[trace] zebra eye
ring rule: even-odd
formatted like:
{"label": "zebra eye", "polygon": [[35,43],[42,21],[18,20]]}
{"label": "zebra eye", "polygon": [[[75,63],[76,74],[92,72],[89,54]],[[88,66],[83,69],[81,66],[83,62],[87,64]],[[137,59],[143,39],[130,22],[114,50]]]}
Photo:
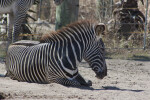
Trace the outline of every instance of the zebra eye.
{"label": "zebra eye", "polygon": [[101,48],[102,52],[102,54],[105,54],[105,48]]}

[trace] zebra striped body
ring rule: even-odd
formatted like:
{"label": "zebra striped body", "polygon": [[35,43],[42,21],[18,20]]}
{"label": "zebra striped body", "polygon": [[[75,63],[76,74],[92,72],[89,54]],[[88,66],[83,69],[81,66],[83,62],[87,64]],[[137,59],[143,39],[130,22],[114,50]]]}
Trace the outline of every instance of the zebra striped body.
{"label": "zebra striped body", "polygon": [[[38,0],[0,0],[0,14],[7,14],[5,13],[9,14],[8,19],[7,17],[8,21],[7,20],[8,24],[8,41],[7,48],[12,42],[16,42],[18,39],[18,37],[20,33],[21,25],[23,22],[26,16],[26,14],[29,9],[33,4],[34,3],[40,1]],[[54,0],[54,1],[57,5],[61,4],[63,0]]]}
{"label": "zebra striped body", "polygon": [[[4,3],[4,5],[3,5],[4,0],[2,0],[0,1],[0,8],[1,10],[0,10],[0,14],[4,14],[4,13],[11,13],[12,10],[15,9],[15,6],[14,5],[15,5],[15,2],[13,0],[10,0],[11,1],[11,3],[10,2],[8,2],[8,4],[6,5],[6,3]],[[8,1],[9,1],[9,0]]]}
{"label": "zebra striped body", "polygon": [[7,17],[8,21],[7,20],[8,24],[8,42],[7,46],[13,42],[14,42],[18,40],[19,33],[20,35],[21,24],[22,24],[28,10],[34,2],[36,0],[1,0],[0,3],[0,14],[7,14],[5,13],[9,14],[8,19]]}
{"label": "zebra striped body", "polygon": [[[32,44],[19,43],[15,43],[10,46],[8,50],[7,56],[6,67],[9,76],[20,81],[34,82],[41,83],[49,83],[53,82],[65,85],[89,85],[89,83],[85,81],[79,73],[77,67],[80,61],[81,63],[82,59],[84,59],[88,62],[90,66],[95,72],[98,78],[102,78],[107,75],[107,69],[105,59],[103,54],[104,52],[102,48],[103,44],[102,41],[97,40],[96,38],[95,25],[92,24],[88,21],[84,21],[72,25],[65,28],[57,32],[52,33],[42,37],[41,42],[42,43],[32,45]],[[98,27],[102,27],[104,26],[100,26]]]}

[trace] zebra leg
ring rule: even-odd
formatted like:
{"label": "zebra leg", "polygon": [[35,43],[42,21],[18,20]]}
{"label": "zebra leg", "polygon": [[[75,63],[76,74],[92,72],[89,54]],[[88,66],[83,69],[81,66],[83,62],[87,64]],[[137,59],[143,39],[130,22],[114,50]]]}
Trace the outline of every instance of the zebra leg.
{"label": "zebra leg", "polygon": [[16,15],[14,21],[14,30],[12,40],[12,42],[14,42],[18,41],[19,36],[21,29],[21,23],[22,25],[26,15],[26,12],[22,12],[20,11],[19,13],[19,11],[14,15]]}
{"label": "zebra leg", "polygon": [[46,70],[46,78],[48,83],[56,83],[66,86],[73,86],[78,87],[76,86],[81,86],[81,84],[77,81],[74,79],[70,80],[64,77],[62,77],[54,73],[50,70],[46,68],[47,72]]}
{"label": "zebra leg", "polygon": [[8,50],[8,46],[12,43],[12,32],[13,28],[14,18],[13,13],[10,13],[9,16],[7,14],[7,20],[8,26],[7,24],[8,28],[8,34],[7,32],[8,41],[6,49]]}
{"label": "zebra leg", "polygon": [[7,70],[4,75],[5,77],[9,77],[14,80],[16,80],[16,79],[12,73],[8,70]]}
{"label": "zebra leg", "polygon": [[74,80],[70,80],[66,78],[60,78],[62,79],[57,79],[55,83],[57,83],[61,84],[65,86],[73,86],[78,87],[76,86],[81,86],[81,85],[78,81]]}
{"label": "zebra leg", "polygon": [[92,86],[92,81],[90,80],[85,80],[79,73],[78,76],[74,79],[77,81],[82,85],[85,86]]}

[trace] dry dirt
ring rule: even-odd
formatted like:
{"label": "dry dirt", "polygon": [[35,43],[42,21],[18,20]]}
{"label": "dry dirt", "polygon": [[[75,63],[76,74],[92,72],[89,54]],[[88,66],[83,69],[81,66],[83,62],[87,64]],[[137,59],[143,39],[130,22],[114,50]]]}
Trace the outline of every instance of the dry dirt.
{"label": "dry dirt", "polygon": [[88,69],[88,64],[84,62],[81,63],[79,67],[80,73],[87,79],[88,79],[92,80],[93,84],[93,86],[89,88],[85,87],[78,88],[72,87],[66,87],[58,84],[52,83],[54,84],[40,84],[23,82],[19,82],[15,80],[11,80],[11,79],[7,77],[3,77],[3,73],[5,72],[5,67],[4,63],[0,62],[0,98],[11,99],[19,99],[17,100],[23,99],[27,100],[28,99],[36,99],[63,100],[150,100],[150,61],[141,61],[125,60],[113,59],[109,59],[107,60],[108,72],[108,76],[106,77],[102,80],[98,80],[95,76],[94,72],[89,68]]}

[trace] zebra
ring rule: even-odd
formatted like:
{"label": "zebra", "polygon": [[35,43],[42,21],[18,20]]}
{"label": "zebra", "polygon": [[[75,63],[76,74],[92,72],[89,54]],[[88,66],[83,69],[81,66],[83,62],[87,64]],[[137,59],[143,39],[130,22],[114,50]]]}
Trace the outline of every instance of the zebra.
{"label": "zebra", "polygon": [[105,53],[104,44],[101,38],[99,39],[97,38],[100,34],[104,32],[105,28],[104,24],[96,24],[92,21],[86,20],[83,21],[79,21],[71,24],[61,29],[42,36],[40,42],[35,43],[33,42],[27,42],[29,41],[21,42],[19,41],[14,43],[9,46],[6,59],[6,64],[7,76],[11,77],[11,78],[19,81],[23,81],[37,83],[56,83],[61,84],[67,86],[91,86],[92,82],[89,80],[84,79],[80,74],[78,70],[78,65],[82,60],[83,59],[88,62],[89,65],[96,74],[97,79],[103,79],[107,74],[107,68],[105,58]]}
{"label": "zebra", "polygon": [[[21,25],[26,16],[26,14],[29,9],[34,3],[39,2],[39,0],[0,0],[0,14],[7,14],[5,13],[9,14],[8,19],[8,35],[7,33],[8,38],[8,42],[7,47],[13,42],[16,42],[18,39],[18,37],[20,33]],[[64,0],[54,0],[54,1],[56,5],[60,5],[63,1]],[[14,30],[13,28],[14,26]]]}

